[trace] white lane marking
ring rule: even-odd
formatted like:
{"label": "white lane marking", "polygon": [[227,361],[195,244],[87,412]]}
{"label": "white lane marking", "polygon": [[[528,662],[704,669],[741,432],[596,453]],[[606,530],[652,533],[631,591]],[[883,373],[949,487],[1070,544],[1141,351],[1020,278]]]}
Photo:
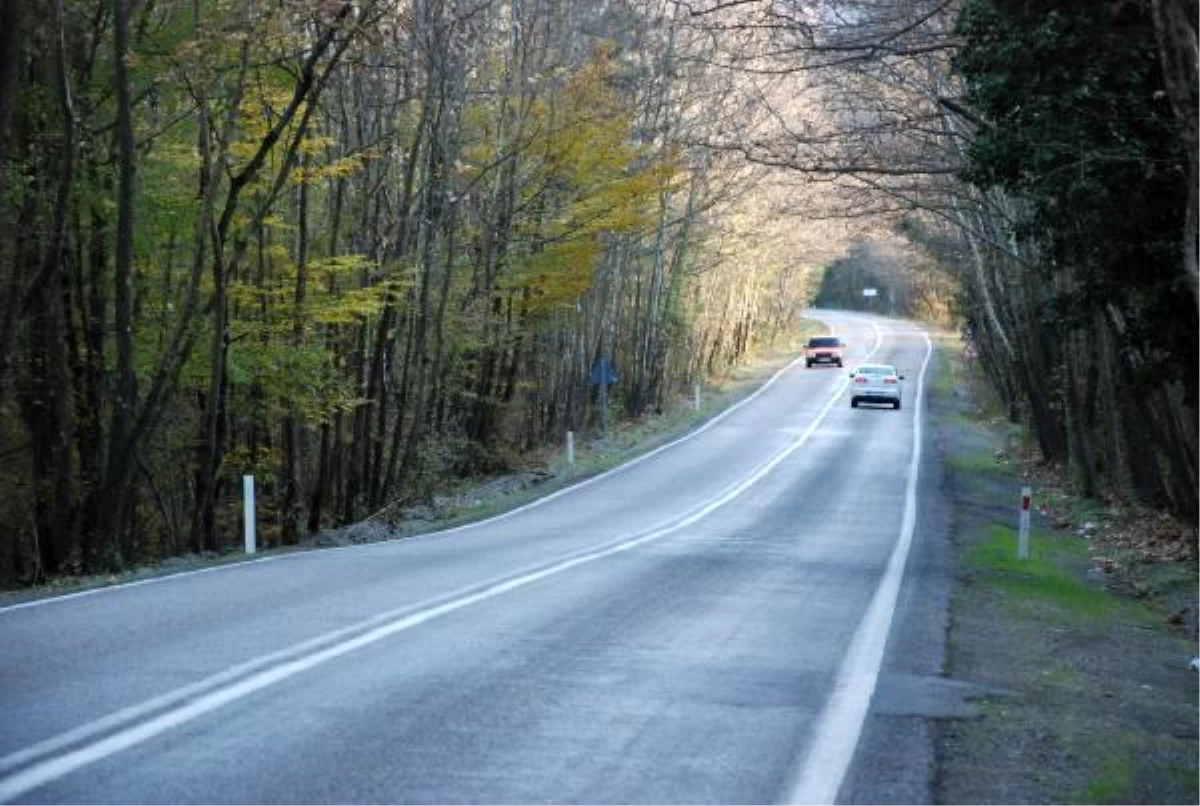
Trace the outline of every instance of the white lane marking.
{"label": "white lane marking", "polygon": [[[1,758],[0,770],[14,769],[36,758],[113,730],[130,721],[140,719],[165,706],[171,709],[54,758],[35,763],[21,771],[0,780],[0,802],[8,802],[23,794],[146,741],[229,704],[331,660],[437,618],[527,586],[576,567],[623,552],[661,538],[698,521],[741,495],[807,442],[841,398],[849,379],[843,378],[811,424],[789,446],[716,499],[677,522],[657,530],[526,573],[488,584],[478,590],[397,617],[394,610],[385,622],[351,638],[317,649],[313,648],[381,621],[379,616],[246,663],[154,699],[107,716]],[[309,653],[264,669],[268,664],[304,651]],[[880,329],[873,324],[877,350],[883,338]]]}
{"label": "white lane marking", "polygon": [[[442,530],[378,541],[368,545],[376,545],[403,540],[407,541],[424,538],[440,538],[465,530],[483,527],[515,516],[587,487],[602,480],[626,471],[658,454],[696,437],[710,429],[764,393],[785,373],[805,359],[801,355],[775,373],[757,390],[713,417],[697,428],[676,439],[611,469],[513,509],[486,519]],[[365,545],[353,545],[309,550],[280,555],[260,557],[219,566],[164,575],[157,577],[112,585],[0,607],[0,615],[8,612],[65,602],[80,598],[203,574],[241,568],[253,564],[306,557],[321,553],[362,549]],[[879,327],[873,322],[866,322],[873,328],[875,340],[870,355],[879,349],[882,337]]]}
{"label": "white lane marking", "polygon": [[932,343],[927,333],[922,332],[926,345],[926,354],[921,366],[913,415],[913,442],[905,493],[905,507],[898,539],[892,551],[886,570],[858,627],[836,678],[832,694],[821,712],[807,757],[786,797],[786,802],[793,804],[834,804],[853,757],[877,682],[915,529],[917,484],[921,454],[924,386],[925,376],[932,352]]}

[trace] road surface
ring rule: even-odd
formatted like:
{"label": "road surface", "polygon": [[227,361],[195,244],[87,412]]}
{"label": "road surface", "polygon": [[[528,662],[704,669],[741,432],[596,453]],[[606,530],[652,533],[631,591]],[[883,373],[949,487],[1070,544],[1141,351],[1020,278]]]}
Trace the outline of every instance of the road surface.
{"label": "road surface", "polygon": [[927,336],[910,323],[828,311],[820,314],[849,344],[848,365],[868,360],[895,363],[906,375],[904,409],[849,408],[848,370],[788,367],[751,397],[678,442],[500,518],[447,532],[386,543],[294,554],[0,609],[0,801],[31,803],[358,803],[635,803],[928,801],[928,729],[943,700],[937,689],[946,588],[938,547],[944,536],[922,405],[930,351]]}

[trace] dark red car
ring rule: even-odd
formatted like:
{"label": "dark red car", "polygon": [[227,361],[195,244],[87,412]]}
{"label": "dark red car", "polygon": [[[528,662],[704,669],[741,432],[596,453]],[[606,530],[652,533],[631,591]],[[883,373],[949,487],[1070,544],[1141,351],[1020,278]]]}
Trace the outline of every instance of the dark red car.
{"label": "dark red car", "polygon": [[816,364],[830,364],[839,367],[843,367],[843,350],[845,346],[837,336],[821,336],[808,339],[806,350],[806,367],[811,368]]}

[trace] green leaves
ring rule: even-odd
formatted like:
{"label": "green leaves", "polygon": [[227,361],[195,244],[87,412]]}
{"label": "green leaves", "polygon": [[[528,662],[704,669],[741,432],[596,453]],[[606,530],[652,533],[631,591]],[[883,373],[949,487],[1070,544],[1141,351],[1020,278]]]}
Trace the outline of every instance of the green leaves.
{"label": "green leaves", "polygon": [[1064,2],[1034,7],[1012,0],[974,0],[965,6],[957,26],[966,43],[955,61],[965,80],[969,105],[995,124],[979,131],[971,144],[968,180],[984,188],[1001,188],[1022,198],[1029,206],[1024,226],[1051,261],[1069,272],[1087,293],[1104,300],[1147,291],[1145,279],[1164,280],[1175,270],[1151,244],[1178,238],[1186,196],[1183,167],[1187,159],[1162,98],[1160,72],[1149,9],[1129,4],[1103,11]]}
{"label": "green leaves", "polygon": [[265,343],[246,339],[236,341],[230,348],[228,364],[228,380],[246,404],[238,404],[234,410],[249,413],[257,411],[257,415],[274,421],[292,412],[309,424],[325,422],[337,411],[349,411],[358,403],[350,387],[336,370],[335,356],[328,349],[311,343],[299,346],[273,341]]}

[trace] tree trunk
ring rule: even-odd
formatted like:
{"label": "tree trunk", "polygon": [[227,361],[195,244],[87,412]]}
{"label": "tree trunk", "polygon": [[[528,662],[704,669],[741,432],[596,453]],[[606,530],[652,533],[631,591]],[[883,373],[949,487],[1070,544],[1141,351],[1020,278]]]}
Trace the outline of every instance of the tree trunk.
{"label": "tree trunk", "polygon": [[227,322],[228,318],[227,281],[221,246],[219,242],[214,250],[212,266],[213,296],[212,330],[208,351],[209,377],[207,391],[203,398],[201,429],[197,446],[197,462],[194,480],[196,493],[191,530],[191,540],[193,551],[200,553],[217,550],[215,503],[217,476],[223,455],[222,422],[224,418],[226,381],[225,370],[228,351]]}
{"label": "tree trunk", "polygon": [[118,545],[125,527],[124,517],[129,510],[129,490],[135,466],[134,445],[131,438],[138,397],[133,361],[133,271],[134,199],[136,160],[132,113],[132,102],[127,65],[128,51],[129,0],[113,0],[114,23],[114,62],[117,108],[117,221],[115,233],[115,258],[113,268],[114,294],[114,327],[116,350],[116,372],[110,418],[108,457],[101,513],[97,533],[99,539],[108,541],[108,548],[91,544],[88,566],[98,568],[103,556]]}
{"label": "tree trunk", "polygon": [[[0,192],[7,192],[14,113],[18,104],[21,79],[20,63],[24,48],[24,11],[28,0],[0,0]],[[0,246],[0,286],[3,290],[5,299],[0,305],[0,401],[5,400],[12,361],[18,317],[20,274],[16,268],[16,261],[3,260],[11,255],[7,244]],[[0,555],[0,578],[13,575],[14,570]],[[8,204],[0,212],[0,226],[8,226],[16,223],[8,218]]]}
{"label": "tree trunk", "polygon": [[[301,433],[298,415],[293,407],[286,415],[282,427],[283,446],[282,489],[282,498],[280,506],[281,540],[284,545],[294,545],[298,540],[298,526],[302,513],[300,467]],[[298,351],[303,345],[305,329],[304,314],[308,266],[308,178],[302,177],[297,193],[296,277],[293,295],[292,347]],[[302,163],[302,171],[307,163]]]}

